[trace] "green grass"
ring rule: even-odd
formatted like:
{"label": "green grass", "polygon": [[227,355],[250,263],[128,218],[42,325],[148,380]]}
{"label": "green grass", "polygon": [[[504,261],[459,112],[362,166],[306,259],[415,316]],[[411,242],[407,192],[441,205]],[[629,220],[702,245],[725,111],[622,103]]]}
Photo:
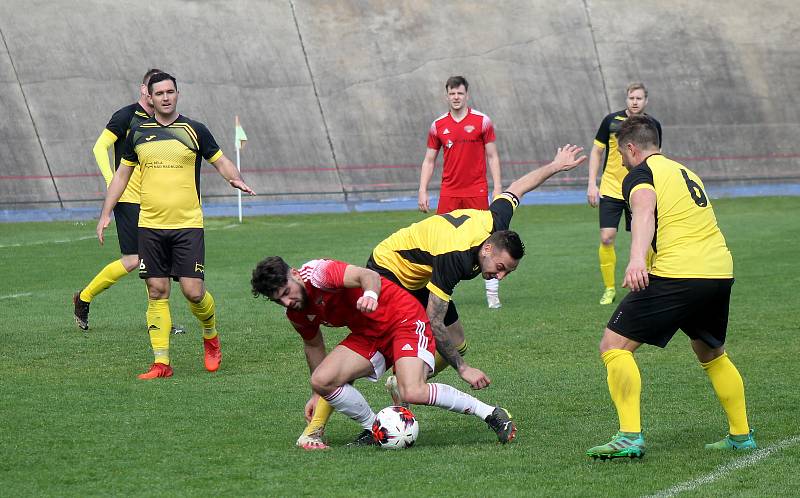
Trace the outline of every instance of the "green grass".
{"label": "green grass", "polygon": [[[482,421],[429,407],[414,408],[421,425],[417,447],[403,452],[343,448],[359,429],[354,422],[334,414],[328,429],[331,452],[303,452],[292,445],[304,425],[302,410],[310,391],[300,338],[288,325],[279,307],[250,297],[248,276],[258,259],[278,253],[296,266],[311,258],[332,257],[362,265],[374,245],[389,233],[422,217],[418,213],[402,212],[252,218],[240,226],[229,219],[207,220],[207,283],[216,300],[225,361],[216,375],[203,371],[200,332],[176,285],[171,303],[173,320],[190,328],[171,342],[175,377],[146,383],[135,378],[152,360],[144,324],[145,296],[143,283],[132,274],[93,301],[89,333],[79,332],[71,319],[71,295],[117,254],[113,228],[104,249],[91,238],[95,222],[0,225],[0,302],[3,330],[0,352],[0,488],[6,496],[173,495],[316,495],[627,496],[651,494],[708,474],[744,455],[708,453],[701,446],[724,435],[725,417],[683,334],[678,334],[666,350],[645,346],[636,354],[643,378],[642,411],[649,453],[642,461],[601,463],[585,458],[584,449],[606,441],[618,428],[596,344],[613,308],[596,305],[602,290],[598,268],[596,211],[584,206],[527,206],[519,208],[512,225],[526,240],[528,254],[517,271],[501,284],[502,310],[487,310],[480,279],[460,284],[455,294],[470,342],[469,362],[487,372],[494,384],[476,394],[485,401],[509,407],[519,426],[517,442],[501,447]],[[800,197],[715,200],[716,213],[735,258],[736,274],[729,331],[728,351],[745,379],[750,418],[763,448],[800,435],[797,360],[800,350],[797,307]],[[691,492],[687,496],[788,496],[800,489],[797,467],[800,444],[795,444]],[[381,384],[356,383],[376,410],[391,403]],[[618,281],[627,260],[627,233],[618,239]],[[436,380],[466,388],[451,370]],[[326,331],[329,347],[344,335],[341,330]]]}

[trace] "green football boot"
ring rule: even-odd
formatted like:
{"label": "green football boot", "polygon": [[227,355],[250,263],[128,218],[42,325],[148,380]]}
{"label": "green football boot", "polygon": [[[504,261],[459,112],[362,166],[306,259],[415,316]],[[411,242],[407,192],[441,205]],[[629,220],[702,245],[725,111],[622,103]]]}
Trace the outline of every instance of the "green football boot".
{"label": "green football boot", "polygon": [[594,459],[600,458],[602,460],[618,458],[642,458],[645,453],[645,443],[642,434],[634,435],[630,433],[617,432],[609,443],[591,448],[585,453]]}
{"label": "green football boot", "polygon": [[757,449],[757,445],[754,436],[753,429],[747,435],[737,436],[727,435],[721,440],[714,443],[706,444],[704,449],[713,450],[748,450]]}

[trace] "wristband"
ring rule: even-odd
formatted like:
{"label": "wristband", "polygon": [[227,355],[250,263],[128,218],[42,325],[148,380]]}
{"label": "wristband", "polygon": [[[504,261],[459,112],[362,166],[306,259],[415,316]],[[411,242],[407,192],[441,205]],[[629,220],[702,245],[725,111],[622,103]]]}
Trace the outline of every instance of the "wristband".
{"label": "wristband", "polygon": [[377,301],[378,299],[378,295],[375,291],[369,290],[366,291],[365,290],[362,296],[363,297],[369,297]]}

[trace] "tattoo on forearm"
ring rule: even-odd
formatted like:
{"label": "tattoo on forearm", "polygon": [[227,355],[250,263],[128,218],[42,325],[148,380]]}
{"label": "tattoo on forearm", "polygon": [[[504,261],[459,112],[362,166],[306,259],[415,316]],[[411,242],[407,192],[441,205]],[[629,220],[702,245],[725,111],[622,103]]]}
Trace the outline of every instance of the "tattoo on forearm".
{"label": "tattoo on forearm", "polygon": [[430,304],[428,312],[429,318],[436,343],[436,348],[439,353],[454,369],[458,370],[464,361],[457,349],[449,339],[446,328],[443,321],[447,310],[448,304],[447,302],[437,300]]}

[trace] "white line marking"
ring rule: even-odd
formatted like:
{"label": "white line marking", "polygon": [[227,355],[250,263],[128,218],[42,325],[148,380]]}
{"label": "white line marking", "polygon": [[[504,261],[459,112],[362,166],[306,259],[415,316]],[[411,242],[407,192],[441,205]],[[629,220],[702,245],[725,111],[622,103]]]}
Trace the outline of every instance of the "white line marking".
{"label": "white line marking", "polygon": [[70,243],[75,242],[96,238],[96,235],[91,235],[89,236],[85,236],[74,239],[62,239],[50,241],[38,241],[26,243],[6,244],[0,244],[0,249],[7,248],[11,248],[33,246],[37,245],[58,244]]}
{"label": "white line marking", "polygon": [[667,489],[645,497],[646,498],[670,498],[686,491],[692,491],[702,486],[713,482],[736,470],[754,465],[774,453],[787,447],[800,443],[800,435],[783,440],[766,448],[756,450],[748,454],[729,463],[722,465],[709,474],[673,486]]}
{"label": "white line marking", "polygon": [[32,294],[31,292],[27,292],[25,293],[21,293],[6,295],[0,296],[0,300],[17,298],[31,296]]}

